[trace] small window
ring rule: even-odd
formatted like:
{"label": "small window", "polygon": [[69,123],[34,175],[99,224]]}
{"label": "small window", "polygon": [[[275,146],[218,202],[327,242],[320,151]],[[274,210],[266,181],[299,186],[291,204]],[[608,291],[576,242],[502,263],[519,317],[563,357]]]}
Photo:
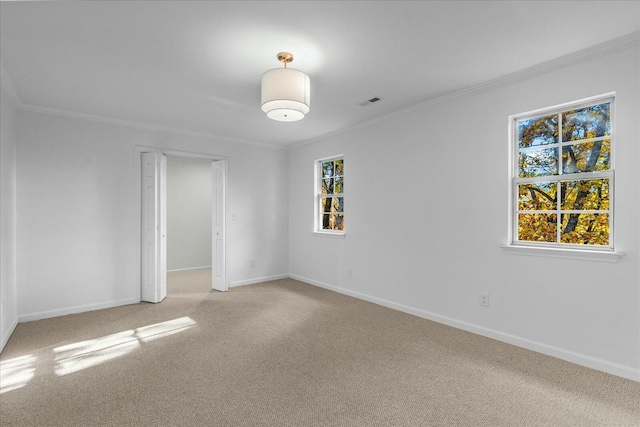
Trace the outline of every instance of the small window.
{"label": "small window", "polygon": [[613,96],[596,98],[555,108],[513,117],[512,145],[513,149],[513,196],[512,203],[513,217],[512,244],[587,249],[602,249],[613,250],[613,193],[614,177],[612,163],[613,134],[612,130]]}
{"label": "small window", "polygon": [[344,159],[340,156],[316,161],[316,207],[315,230],[319,232],[327,232],[340,234],[344,232]]}

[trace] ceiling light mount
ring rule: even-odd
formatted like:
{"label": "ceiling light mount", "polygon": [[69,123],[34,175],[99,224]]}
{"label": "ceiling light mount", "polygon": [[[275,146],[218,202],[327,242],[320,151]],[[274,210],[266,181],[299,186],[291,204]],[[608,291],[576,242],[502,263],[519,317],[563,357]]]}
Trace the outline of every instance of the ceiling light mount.
{"label": "ceiling light mount", "polygon": [[284,64],[284,68],[286,68],[288,63],[292,62],[294,58],[293,59],[293,55],[289,52],[281,52],[277,54],[277,59]]}
{"label": "ceiling light mount", "polygon": [[262,75],[261,94],[261,107],[268,117],[274,120],[281,121],[296,121],[302,119],[310,110],[310,79],[306,74],[298,70],[287,68],[287,65],[293,61],[293,54],[286,52],[281,52],[277,54],[277,59],[284,64],[284,68],[273,69],[266,72]]}

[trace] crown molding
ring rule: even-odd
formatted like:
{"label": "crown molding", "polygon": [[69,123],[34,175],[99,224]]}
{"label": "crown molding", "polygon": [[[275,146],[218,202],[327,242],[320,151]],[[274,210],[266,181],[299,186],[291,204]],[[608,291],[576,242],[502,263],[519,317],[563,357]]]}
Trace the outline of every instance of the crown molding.
{"label": "crown molding", "polygon": [[127,127],[141,130],[167,133],[176,135],[193,137],[207,139],[219,140],[238,143],[272,149],[282,150],[286,149],[286,146],[277,144],[248,140],[240,138],[194,131],[177,128],[148,124],[140,122],[113,118],[99,115],[95,115],[29,104],[18,104],[15,108],[24,111],[52,115],[97,122],[105,124]]}
{"label": "crown molding", "polygon": [[9,100],[14,107],[17,108],[22,104],[14,85],[13,80],[10,75],[3,63],[2,63],[0,59],[0,85],[2,89],[8,97]]}
{"label": "crown molding", "polygon": [[454,99],[472,95],[491,89],[497,88],[552,72],[577,64],[625,50],[640,46],[640,31],[629,34],[549,61],[476,85],[453,92],[391,113],[309,139],[289,144],[287,148],[294,148],[311,144],[365,127],[402,115]]}
{"label": "crown molding", "polygon": [[381,122],[402,115],[454,99],[463,97],[500,87],[555,71],[569,66],[628,49],[640,46],[640,32],[634,32],[622,37],[590,47],[492,80],[447,94],[385,115],[308,139],[285,145],[262,142],[233,137],[149,124],[144,123],[58,109],[22,103],[16,91],[11,78],[4,65],[0,61],[1,83],[3,89],[16,109],[27,111],[80,119],[150,131],[156,131],[199,138],[223,140],[273,149],[285,150],[311,144]]}

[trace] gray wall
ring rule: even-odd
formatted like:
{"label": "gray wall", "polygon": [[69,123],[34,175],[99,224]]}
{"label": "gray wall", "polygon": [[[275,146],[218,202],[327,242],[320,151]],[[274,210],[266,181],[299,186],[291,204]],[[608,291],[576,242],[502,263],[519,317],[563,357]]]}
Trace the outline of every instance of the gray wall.
{"label": "gray wall", "polygon": [[212,161],[207,159],[172,156],[167,156],[167,267],[168,271],[211,266],[212,257],[212,216]]}
{"label": "gray wall", "polygon": [[[308,144],[301,144],[290,149],[290,246],[290,274],[300,279],[498,339],[640,381],[640,292],[639,287],[640,135],[638,124],[640,97],[638,43],[626,49],[544,68],[542,72],[526,75],[423,106]],[[501,246],[507,243],[509,210],[509,116],[601,94],[616,91],[614,156],[616,180],[615,245],[625,255],[616,263],[506,253]],[[345,162],[345,235],[342,239],[313,234],[314,160],[343,153]],[[490,293],[490,307],[479,306],[479,293]]]}
{"label": "gray wall", "polygon": [[1,307],[0,326],[0,352],[8,340],[18,321],[17,304],[16,261],[16,145],[16,129],[15,110],[6,93],[3,89],[1,94],[0,119],[0,218],[0,303]]}
{"label": "gray wall", "polygon": [[[288,272],[288,229],[273,233],[272,215],[276,215],[286,225],[288,221],[288,194],[274,185],[264,186],[264,182],[287,182],[288,159],[286,149],[258,144],[249,144],[222,138],[212,138],[144,129],[110,123],[22,110],[16,110],[17,149],[17,285],[19,322],[138,302],[140,298],[140,215],[139,180],[135,172],[140,160],[136,155],[136,147],[150,147],[161,150],[197,153],[228,158],[228,186],[229,210],[236,213],[237,220],[228,224],[230,286],[281,277]],[[256,260],[254,269],[250,264],[251,259]]]}

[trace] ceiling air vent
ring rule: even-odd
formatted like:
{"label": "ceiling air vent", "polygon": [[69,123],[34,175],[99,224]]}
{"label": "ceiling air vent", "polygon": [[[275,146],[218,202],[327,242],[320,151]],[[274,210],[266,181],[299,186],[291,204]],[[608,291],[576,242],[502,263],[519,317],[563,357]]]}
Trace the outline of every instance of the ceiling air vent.
{"label": "ceiling air vent", "polygon": [[374,97],[366,101],[360,103],[359,105],[362,106],[366,106],[372,103],[374,103],[381,100],[379,97]]}

